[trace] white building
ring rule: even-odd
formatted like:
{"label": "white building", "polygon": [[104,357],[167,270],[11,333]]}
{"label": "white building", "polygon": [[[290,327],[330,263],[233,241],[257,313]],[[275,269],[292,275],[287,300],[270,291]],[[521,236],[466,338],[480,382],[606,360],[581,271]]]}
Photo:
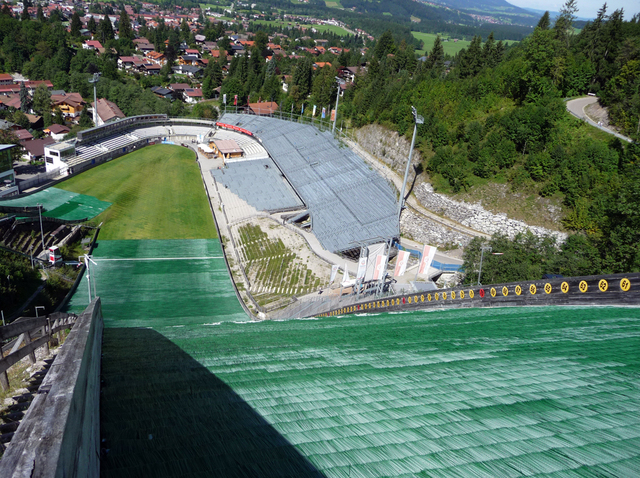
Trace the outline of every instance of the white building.
{"label": "white building", "polygon": [[72,174],[68,166],[68,161],[76,156],[75,141],[68,141],[45,146],[44,152],[45,154],[45,166],[47,172],[58,170],[60,175]]}

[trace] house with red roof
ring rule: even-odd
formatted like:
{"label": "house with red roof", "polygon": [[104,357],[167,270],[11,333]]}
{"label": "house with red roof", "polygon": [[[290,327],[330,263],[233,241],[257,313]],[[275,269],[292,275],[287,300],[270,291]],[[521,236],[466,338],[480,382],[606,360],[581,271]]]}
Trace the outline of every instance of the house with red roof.
{"label": "house with red roof", "polygon": [[83,49],[92,50],[98,50],[103,48],[103,47],[99,41],[93,40],[88,40],[83,43]]}

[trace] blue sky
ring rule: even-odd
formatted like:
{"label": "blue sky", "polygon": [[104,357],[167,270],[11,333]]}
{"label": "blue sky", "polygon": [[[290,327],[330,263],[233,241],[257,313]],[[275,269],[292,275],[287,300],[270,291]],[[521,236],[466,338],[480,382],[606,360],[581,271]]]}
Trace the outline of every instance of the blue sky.
{"label": "blue sky", "polygon": [[[566,0],[540,0],[533,2],[530,0],[506,0],[512,4],[524,8],[532,8],[539,10],[560,11]],[[611,13],[620,8],[624,8],[624,16],[625,20],[630,20],[634,14],[640,12],[640,2],[633,0],[610,0],[606,2],[607,4],[607,12]],[[597,12],[605,2],[604,0],[578,0],[577,4],[578,8],[577,16],[583,18],[591,18],[595,17]]]}

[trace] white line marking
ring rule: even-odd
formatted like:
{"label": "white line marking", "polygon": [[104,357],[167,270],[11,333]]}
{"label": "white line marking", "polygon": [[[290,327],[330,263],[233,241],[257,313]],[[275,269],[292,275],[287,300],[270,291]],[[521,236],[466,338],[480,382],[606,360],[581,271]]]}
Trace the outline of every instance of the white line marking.
{"label": "white line marking", "polygon": [[212,256],[208,257],[190,257],[168,258],[111,258],[106,258],[98,259],[94,257],[93,259],[98,262],[109,261],[151,261],[174,260],[195,260],[218,259],[222,259],[224,256]]}

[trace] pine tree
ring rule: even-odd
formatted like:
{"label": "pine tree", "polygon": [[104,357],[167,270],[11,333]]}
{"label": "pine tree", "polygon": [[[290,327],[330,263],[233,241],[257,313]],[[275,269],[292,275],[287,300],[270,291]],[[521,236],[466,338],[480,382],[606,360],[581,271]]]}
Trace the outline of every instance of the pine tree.
{"label": "pine tree", "polygon": [[100,40],[103,45],[108,41],[114,39],[114,34],[113,27],[108,15],[104,15],[106,16],[99,22],[97,33]]}
{"label": "pine tree", "polygon": [[37,20],[40,22],[45,22],[46,20],[44,16],[43,10],[41,5],[39,4],[38,3],[37,12]]}
{"label": "pine tree", "polygon": [[550,16],[549,11],[546,11],[540,19],[536,27],[537,28],[539,28],[543,30],[548,30],[550,26]]}
{"label": "pine tree", "polygon": [[444,51],[441,39],[439,35],[437,35],[432,48],[429,54],[426,64],[427,68],[435,70],[440,73],[444,68]]}
{"label": "pine tree", "polygon": [[131,24],[128,14],[125,9],[120,12],[119,29],[119,38],[124,39],[133,40],[134,36],[132,31]]}
{"label": "pine tree", "polygon": [[82,22],[79,15],[77,11],[74,11],[73,15],[72,16],[70,27],[70,33],[72,37],[79,37],[81,33],[80,32],[82,28]]}
{"label": "pine tree", "polygon": [[95,34],[97,31],[97,25],[95,20],[93,16],[91,16],[88,21],[87,24],[87,29],[93,34]]}
{"label": "pine tree", "polygon": [[21,85],[19,95],[21,104],[20,109],[21,111],[25,112],[29,112],[31,108],[31,99],[27,90],[25,86],[24,81]]}

